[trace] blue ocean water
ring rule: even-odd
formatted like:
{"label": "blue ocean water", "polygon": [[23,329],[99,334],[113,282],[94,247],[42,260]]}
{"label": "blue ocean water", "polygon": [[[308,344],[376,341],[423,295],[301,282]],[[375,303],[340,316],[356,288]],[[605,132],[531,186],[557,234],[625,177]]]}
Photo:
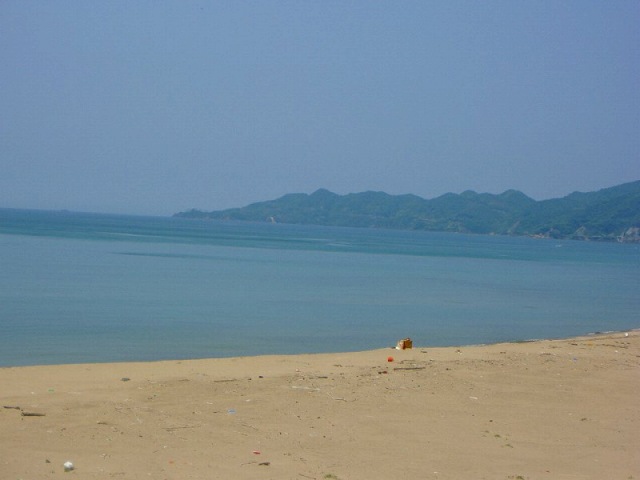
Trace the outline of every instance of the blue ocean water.
{"label": "blue ocean water", "polygon": [[410,336],[418,346],[444,346],[559,337],[640,327],[640,246],[630,245],[439,233],[302,226],[0,209],[0,366],[92,362],[129,361],[364,350],[395,345],[398,339]]}

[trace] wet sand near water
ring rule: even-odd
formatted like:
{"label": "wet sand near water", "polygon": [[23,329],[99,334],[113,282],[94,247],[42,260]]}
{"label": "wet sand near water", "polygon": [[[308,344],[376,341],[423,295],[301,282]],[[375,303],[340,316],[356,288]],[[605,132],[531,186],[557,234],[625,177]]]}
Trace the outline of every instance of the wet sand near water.
{"label": "wet sand near water", "polygon": [[[381,349],[367,352],[174,361],[0,368],[0,478],[13,479],[298,479],[555,479],[640,479],[640,330],[569,339],[450,348]],[[64,462],[72,462],[73,469],[65,472]]]}

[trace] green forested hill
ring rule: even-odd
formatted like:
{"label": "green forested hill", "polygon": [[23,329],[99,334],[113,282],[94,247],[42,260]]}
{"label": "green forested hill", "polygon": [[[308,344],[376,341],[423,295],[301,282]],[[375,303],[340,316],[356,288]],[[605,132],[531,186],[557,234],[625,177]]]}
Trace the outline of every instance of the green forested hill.
{"label": "green forested hill", "polygon": [[562,238],[639,241],[640,221],[640,180],[594,192],[584,193],[576,192],[562,198],[540,201],[535,201],[519,191],[509,190],[498,195],[468,191],[458,194],[449,193],[430,200],[413,195],[391,195],[381,192],[368,192],[340,195],[321,189],[311,194],[289,194],[274,200],[256,203],[244,207],[210,212],[195,210],[179,213],[174,216],[189,218],[203,218],[358,227],[389,228],[492,234],[526,235]]}

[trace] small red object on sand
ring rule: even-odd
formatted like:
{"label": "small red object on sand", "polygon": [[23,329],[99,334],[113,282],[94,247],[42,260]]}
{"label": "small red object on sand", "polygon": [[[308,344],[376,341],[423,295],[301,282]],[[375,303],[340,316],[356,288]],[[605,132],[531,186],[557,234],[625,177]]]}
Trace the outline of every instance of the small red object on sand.
{"label": "small red object on sand", "polygon": [[387,359],[388,362],[393,362],[394,360],[395,359],[391,356],[390,355]]}
{"label": "small red object on sand", "polygon": [[255,449],[252,453],[256,455],[262,454],[261,453],[261,452],[256,450]]}

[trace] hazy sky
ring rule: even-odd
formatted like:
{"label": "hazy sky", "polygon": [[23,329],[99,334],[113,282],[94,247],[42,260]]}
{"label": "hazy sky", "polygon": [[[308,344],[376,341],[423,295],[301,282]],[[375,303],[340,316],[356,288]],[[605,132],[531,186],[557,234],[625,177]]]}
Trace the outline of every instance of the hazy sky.
{"label": "hazy sky", "polygon": [[4,0],[0,2],[0,207],[33,208],[164,215],[191,208],[210,210],[238,206],[323,187],[341,194],[378,189],[392,194],[413,193],[426,198],[469,189],[496,194],[513,187],[537,199],[559,197],[575,191],[589,191],[640,179],[640,2],[636,0],[596,1],[427,1],[274,1],[46,1]]}

